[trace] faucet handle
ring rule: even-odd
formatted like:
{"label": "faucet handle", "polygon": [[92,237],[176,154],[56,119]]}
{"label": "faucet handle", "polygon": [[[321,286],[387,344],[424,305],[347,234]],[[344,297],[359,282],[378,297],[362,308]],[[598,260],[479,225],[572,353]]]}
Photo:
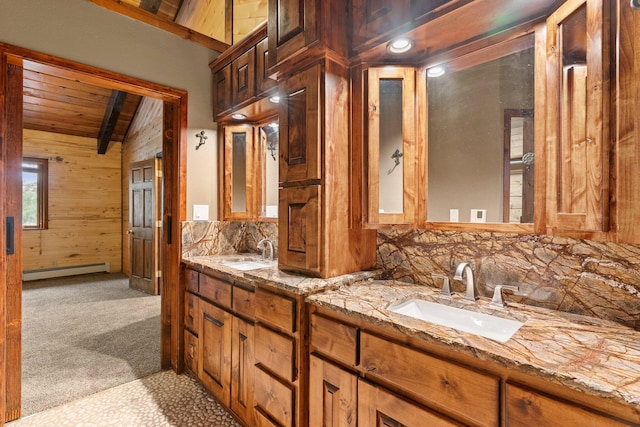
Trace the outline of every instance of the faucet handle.
{"label": "faucet handle", "polygon": [[432,274],[431,276],[432,278],[436,278],[443,279],[443,285],[440,294],[446,296],[452,296],[453,294],[450,289],[450,286],[449,277],[445,275],[439,274]]}
{"label": "faucet handle", "polygon": [[505,289],[511,290],[515,292],[519,291],[519,287],[510,285],[498,285],[494,288],[494,292],[490,306],[497,307],[503,307],[506,305],[503,300],[502,295],[502,290]]}

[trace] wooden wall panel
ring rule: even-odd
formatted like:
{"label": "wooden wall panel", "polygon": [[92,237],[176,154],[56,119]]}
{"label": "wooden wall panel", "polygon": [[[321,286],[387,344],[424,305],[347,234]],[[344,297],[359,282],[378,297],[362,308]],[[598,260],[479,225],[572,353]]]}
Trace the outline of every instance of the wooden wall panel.
{"label": "wooden wall panel", "polygon": [[49,158],[49,228],[45,230],[28,230],[23,233],[23,270],[31,270],[109,262],[112,273],[121,270],[121,187],[120,180],[121,156],[119,144],[113,144],[105,155],[97,155],[95,139],[29,130],[24,130],[24,156]]}
{"label": "wooden wall panel", "polygon": [[267,20],[268,10],[268,0],[233,0],[233,42],[236,43],[255,29],[262,23]]}
{"label": "wooden wall panel", "polygon": [[163,101],[150,98],[143,98],[137,113],[132,123],[122,148],[122,255],[122,270],[125,274],[130,275],[129,238],[125,231],[130,228],[129,219],[129,186],[128,171],[131,163],[154,158],[158,152],[162,152],[162,123]]}

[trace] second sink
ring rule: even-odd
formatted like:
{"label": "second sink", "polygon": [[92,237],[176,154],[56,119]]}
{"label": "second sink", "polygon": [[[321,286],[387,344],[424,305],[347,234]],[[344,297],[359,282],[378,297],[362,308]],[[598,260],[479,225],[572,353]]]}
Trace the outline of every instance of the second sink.
{"label": "second sink", "polygon": [[470,333],[501,342],[506,342],[515,334],[524,323],[514,320],[504,318],[483,313],[466,310],[420,299],[412,299],[401,303],[390,305],[387,309],[395,313],[407,316]]}

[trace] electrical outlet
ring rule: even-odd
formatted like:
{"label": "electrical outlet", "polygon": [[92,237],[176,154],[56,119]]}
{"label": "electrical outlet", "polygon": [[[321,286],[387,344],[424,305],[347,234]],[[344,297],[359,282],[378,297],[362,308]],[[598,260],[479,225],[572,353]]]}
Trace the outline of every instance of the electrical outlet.
{"label": "electrical outlet", "polygon": [[473,223],[486,223],[486,213],[487,213],[486,209],[471,209],[470,212],[470,222]]}
{"label": "electrical outlet", "polygon": [[459,210],[457,209],[450,209],[450,217],[449,221],[452,222],[459,222]]}

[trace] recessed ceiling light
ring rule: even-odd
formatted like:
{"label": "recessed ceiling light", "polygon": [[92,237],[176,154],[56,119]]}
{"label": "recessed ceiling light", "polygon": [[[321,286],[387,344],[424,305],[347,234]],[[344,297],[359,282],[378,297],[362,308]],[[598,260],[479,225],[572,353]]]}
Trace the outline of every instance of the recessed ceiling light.
{"label": "recessed ceiling light", "polygon": [[413,48],[413,41],[408,38],[402,38],[394,39],[389,43],[387,47],[390,52],[395,53],[403,53],[407,52]]}
{"label": "recessed ceiling light", "polygon": [[242,120],[246,118],[246,115],[239,113],[235,113],[231,115],[232,118],[236,120]]}
{"label": "recessed ceiling light", "polygon": [[275,104],[279,103],[280,99],[280,96],[278,95],[272,95],[274,96],[270,96],[268,99],[271,103],[275,103]]}
{"label": "recessed ceiling light", "polygon": [[439,77],[445,74],[446,71],[444,67],[439,65],[431,68],[427,70],[427,76],[430,77]]}

